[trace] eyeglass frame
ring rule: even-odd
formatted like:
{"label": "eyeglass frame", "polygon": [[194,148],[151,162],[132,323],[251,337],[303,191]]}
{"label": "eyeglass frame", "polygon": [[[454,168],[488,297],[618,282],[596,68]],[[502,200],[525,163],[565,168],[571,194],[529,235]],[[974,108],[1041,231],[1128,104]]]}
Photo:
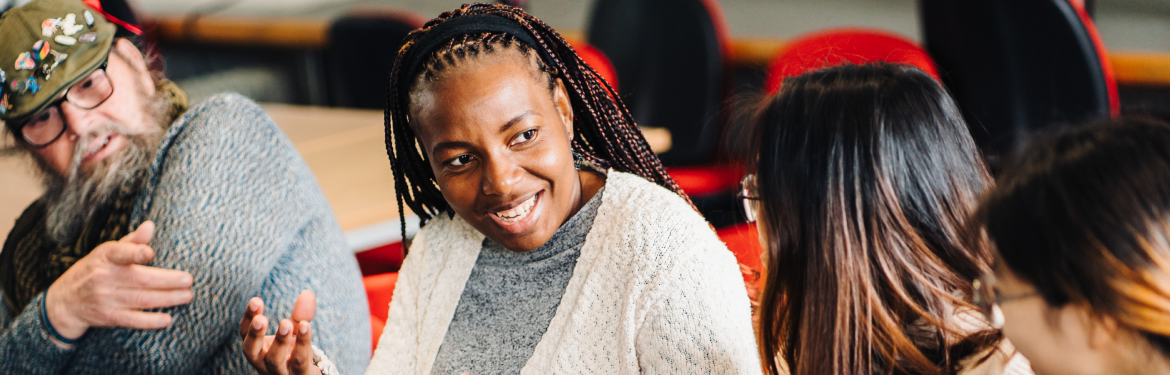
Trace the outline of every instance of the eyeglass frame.
{"label": "eyeglass frame", "polygon": [[[1000,306],[1006,303],[1023,299],[1039,296],[1041,294],[1036,290],[1010,295],[1000,295],[995,288],[996,281],[993,274],[988,273],[975,280],[972,281],[972,302],[990,325],[995,329],[1002,329],[1004,320]],[[984,299],[985,297],[981,291],[985,291],[991,297],[990,301]]]}
{"label": "eyeglass frame", "polygon": [[108,74],[108,59],[94,70],[87,74],[86,79],[101,70],[106,76],[111,90],[107,96],[88,108],[78,105],[69,99],[69,93],[77,83],[83,82],[84,80],[79,80],[64,91],[60,97],[52,101],[40,111],[35,113],[27,119],[18,124],[13,127],[14,133],[19,135],[22,140],[30,147],[34,149],[42,149],[54,144],[65,133],[68,128],[67,124],[62,124],[61,131],[48,142],[39,145],[31,141],[24,133],[24,127],[28,125],[31,120],[54,107],[58,107],[58,111],[60,111],[59,106],[66,101],[84,110],[92,110],[104,104],[109,98],[113,96],[115,89],[113,81]]}
{"label": "eyeglass frame", "polygon": [[739,191],[736,195],[736,198],[740,199],[743,206],[746,219],[748,223],[755,223],[758,219],[758,210],[757,203],[752,202],[761,200],[758,196],[757,180],[755,174],[748,173],[741,179]]}

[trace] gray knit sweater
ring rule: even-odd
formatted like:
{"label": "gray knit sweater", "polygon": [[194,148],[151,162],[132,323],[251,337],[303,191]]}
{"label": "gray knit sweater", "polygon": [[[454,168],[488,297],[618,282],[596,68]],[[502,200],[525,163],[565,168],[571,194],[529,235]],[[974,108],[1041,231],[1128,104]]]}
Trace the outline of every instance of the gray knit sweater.
{"label": "gray knit sweater", "polygon": [[513,252],[486,238],[482,249],[465,287],[432,369],[431,375],[461,374],[465,372],[478,375],[501,374],[518,374],[531,357],[536,346],[546,331],[559,305],[600,205],[604,186],[575,214],[561,226],[547,242],[536,249],[526,252]]}
{"label": "gray knit sweater", "polygon": [[287,318],[297,295],[306,288],[317,294],[317,311],[313,324],[313,343],[328,353],[344,374],[362,373],[369,361],[371,341],[368,309],[356,261],[345,245],[344,237],[313,175],[289,141],[257,104],[239,95],[227,94],[214,97],[188,111],[168,129],[130,220],[132,227],[151,219],[158,225],[151,245],[157,254],[150,266],[189,271],[195,278],[193,303],[161,310],[174,316],[173,325],[161,330],[138,330],[118,328],[91,328],[73,348],[64,350],[51,342],[41,316],[43,292],[19,315],[12,317],[0,303],[0,374],[232,374],[255,373],[242,354],[238,328],[248,298],[260,295],[266,302],[266,314],[274,319]]}

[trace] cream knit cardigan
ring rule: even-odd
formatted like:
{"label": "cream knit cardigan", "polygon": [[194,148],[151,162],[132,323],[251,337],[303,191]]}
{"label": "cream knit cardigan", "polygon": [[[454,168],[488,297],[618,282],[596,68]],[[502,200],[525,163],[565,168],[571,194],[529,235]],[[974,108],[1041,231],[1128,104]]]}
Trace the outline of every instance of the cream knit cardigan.
{"label": "cream knit cardigan", "polygon": [[[735,259],[702,217],[678,195],[633,174],[609,171],[602,202],[556,313],[521,374],[757,374],[761,372],[744,283]],[[367,374],[429,374],[463,290],[479,254],[485,236],[461,219],[438,215],[419,232],[400,271],[386,325]]]}

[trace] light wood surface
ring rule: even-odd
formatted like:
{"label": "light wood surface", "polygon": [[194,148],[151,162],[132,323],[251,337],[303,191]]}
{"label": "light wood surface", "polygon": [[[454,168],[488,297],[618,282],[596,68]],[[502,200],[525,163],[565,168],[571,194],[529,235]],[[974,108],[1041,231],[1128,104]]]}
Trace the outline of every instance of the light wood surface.
{"label": "light wood surface", "polygon": [[[253,17],[218,15],[209,15],[198,18],[175,16],[158,16],[146,21],[147,27],[153,27],[160,40],[168,42],[195,42],[220,45],[289,47],[313,49],[328,46],[328,30],[332,20],[325,18],[265,17]],[[1137,85],[1170,86],[1170,53],[1111,51],[1109,55],[1119,83]],[[736,38],[731,41],[733,54],[733,64],[754,67],[765,67],[771,58],[784,45],[785,40],[777,38]],[[585,34],[576,30],[568,30],[561,33],[566,39],[583,40]]]}
{"label": "light wood surface", "polygon": [[326,108],[272,104],[264,104],[264,109],[282,129],[293,143],[315,175],[343,230],[347,231],[399,218],[392,173],[385,149],[383,117],[382,111]]}
{"label": "light wood surface", "polygon": [[31,160],[21,156],[0,156],[0,244],[4,241],[15,222],[24,209],[41,195],[42,191],[40,180],[34,172],[35,168]]}
{"label": "light wood surface", "polygon": [[[383,111],[374,110],[342,109],[274,104],[262,104],[265,110],[287,135],[315,175],[343,230],[350,231],[399,218],[393,178],[385,148]],[[7,236],[15,220],[27,205],[41,195],[42,189],[30,160],[24,156],[7,156],[0,159],[0,241]],[[669,131],[659,128],[650,128],[643,131],[655,152],[663,152],[670,147],[671,139]]]}
{"label": "light wood surface", "polygon": [[1125,84],[1159,86],[1170,86],[1170,54],[1162,53],[1136,52],[1134,53],[1113,53],[1110,57],[1115,73],[1116,78],[1119,84]]}

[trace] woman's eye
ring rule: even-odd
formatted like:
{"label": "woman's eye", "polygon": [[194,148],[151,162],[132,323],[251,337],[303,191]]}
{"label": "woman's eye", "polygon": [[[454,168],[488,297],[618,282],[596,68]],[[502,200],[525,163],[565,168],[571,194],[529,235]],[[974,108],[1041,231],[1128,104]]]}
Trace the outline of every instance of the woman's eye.
{"label": "woman's eye", "polygon": [[530,140],[535,136],[536,130],[537,129],[531,129],[522,133],[516,138],[516,142],[514,143],[522,143],[526,142]]}
{"label": "woman's eye", "polygon": [[465,165],[471,161],[471,157],[468,155],[460,155],[447,163],[452,166],[456,166],[456,167]]}

